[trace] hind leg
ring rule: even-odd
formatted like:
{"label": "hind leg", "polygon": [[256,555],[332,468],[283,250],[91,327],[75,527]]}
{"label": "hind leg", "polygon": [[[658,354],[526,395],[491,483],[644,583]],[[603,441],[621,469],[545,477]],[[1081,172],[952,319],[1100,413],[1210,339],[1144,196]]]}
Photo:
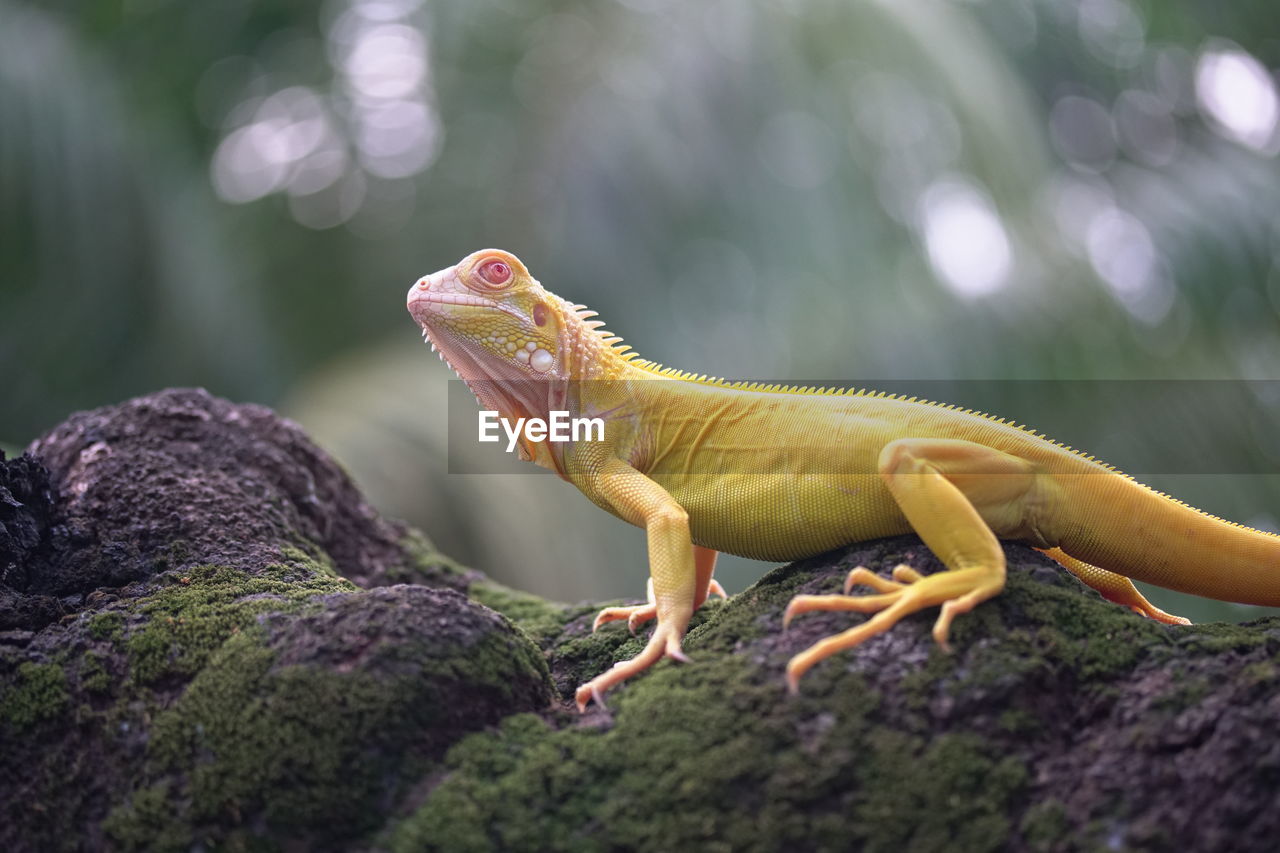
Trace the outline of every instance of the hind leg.
{"label": "hind leg", "polygon": [[1166,624],[1190,625],[1191,620],[1167,613],[1149,602],[1127,577],[1083,562],[1065,553],[1059,548],[1039,549],[1087,585],[1099,592],[1105,599],[1129,608],[1140,614]]}
{"label": "hind leg", "polygon": [[787,668],[788,687],[794,692],[803,673],[828,656],[855,646],[888,629],[905,616],[936,604],[942,606],[932,634],[945,650],[952,619],[1002,591],[1005,579],[1005,558],[995,534],[1021,538],[1035,535],[1026,522],[1036,501],[1038,469],[1024,459],[969,441],[937,439],[900,439],[889,443],[879,455],[880,476],[908,522],[949,570],[924,577],[904,566],[895,570],[893,582],[879,578],[864,570],[851,572],[850,581],[871,586],[878,594],[862,596],[838,595],[797,595],[786,609],[785,623],[800,613],[816,610],[835,610],[874,613],[870,619],[842,633],[822,640],[791,659]]}

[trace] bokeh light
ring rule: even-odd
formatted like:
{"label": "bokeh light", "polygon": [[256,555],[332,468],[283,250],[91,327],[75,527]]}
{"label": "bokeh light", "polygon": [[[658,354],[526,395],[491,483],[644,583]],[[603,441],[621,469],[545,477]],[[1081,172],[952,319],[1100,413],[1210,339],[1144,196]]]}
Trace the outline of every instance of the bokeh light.
{"label": "bokeh light", "polygon": [[1198,58],[1195,74],[1196,94],[1201,107],[1216,129],[1225,136],[1255,150],[1276,153],[1276,128],[1278,111],[1276,85],[1272,75],[1257,59],[1239,48],[1223,45],[1214,45],[1205,49]]}
{"label": "bokeh light", "polygon": [[[1013,379],[1270,378],[1280,371],[1280,43],[1273,39],[1274,3],[1251,0],[1214,5],[1130,0],[978,0],[942,4],[629,0],[607,3],[342,0],[206,4],[0,1],[0,358],[15,367],[0,401],[0,443],[12,450],[69,413],[168,385],[199,384],[234,398],[287,406],[349,466],[379,503],[441,537],[455,553],[525,588],[573,597],[631,594],[633,586],[592,570],[567,579],[565,566],[638,565],[644,559],[607,551],[630,533],[607,529],[585,553],[502,551],[534,533],[489,538],[449,506],[496,506],[509,495],[434,477],[425,448],[440,448],[425,390],[437,381],[401,308],[405,283],[487,244],[513,249],[551,290],[591,306],[646,357],[694,371],[772,380]],[[1027,421],[1122,463],[1154,448],[1185,456],[1208,444],[1226,449],[1239,471],[1269,464],[1267,441],[1226,441],[1233,413],[1202,410],[1203,421],[1160,430],[1063,394],[1061,409],[1028,412]],[[1244,520],[1280,503],[1280,483],[1261,478],[1153,483],[1217,514]],[[594,532],[602,514],[587,506],[574,528]],[[1017,405],[1016,382],[989,406]]]}
{"label": "bokeh light", "polygon": [[[329,229],[350,220],[367,205],[376,205],[378,197],[366,191],[369,178],[393,180],[410,178],[428,168],[438,157],[444,130],[434,105],[430,54],[420,0],[353,0],[335,15],[326,32],[333,77],[323,91],[293,85],[260,98],[261,78],[251,79],[245,99],[228,111],[228,123],[233,125],[213,154],[211,177],[219,197],[230,203],[248,203],[280,191],[289,193],[288,209],[297,223],[316,229]],[[412,206],[400,205],[401,220],[412,212]]]}
{"label": "bokeh light", "polygon": [[1157,324],[1173,306],[1174,288],[1165,275],[1148,230],[1137,218],[1117,208],[1109,207],[1094,214],[1089,221],[1086,237],[1088,256],[1093,268],[1122,306],[1136,318],[1149,325]]}
{"label": "bokeh light", "polygon": [[988,196],[970,183],[962,180],[948,179],[932,184],[921,199],[922,228],[930,263],[942,282],[963,297],[990,296],[1007,285],[1012,265],[1012,253],[1009,238],[999,215]]}

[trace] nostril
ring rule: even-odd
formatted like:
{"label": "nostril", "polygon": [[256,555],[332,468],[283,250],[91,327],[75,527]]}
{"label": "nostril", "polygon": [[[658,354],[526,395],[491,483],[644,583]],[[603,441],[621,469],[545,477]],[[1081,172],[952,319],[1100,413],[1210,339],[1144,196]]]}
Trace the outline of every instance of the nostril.
{"label": "nostril", "polygon": [[428,288],[428,282],[425,280],[421,280],[418,284],[419,288],[424,290]]}

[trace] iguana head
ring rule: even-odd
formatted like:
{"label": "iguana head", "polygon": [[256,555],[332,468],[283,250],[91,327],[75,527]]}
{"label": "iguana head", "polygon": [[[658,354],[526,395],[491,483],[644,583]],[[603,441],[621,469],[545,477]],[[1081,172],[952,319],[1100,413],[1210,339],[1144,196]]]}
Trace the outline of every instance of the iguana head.
{"label": "iguana head", "polygon": [[407,308],[431,342],[462,378],[515,379],[525,377],[537,379],[567,378],[560,350],[565,303],[545,290],[514,255],[498,249],[478,250],[453,266],[419,279],[408,293]]}
{"label": "iguana head", "polygon": [[567,329],[579,318],[562,300],[545,290],[514,255],[496,248],[474,252],[455,265],[419,279],[410,289],[406,300],[408,310],[434,348],[475,394],[483,406],[513,417],[545,416],[569,377]]}

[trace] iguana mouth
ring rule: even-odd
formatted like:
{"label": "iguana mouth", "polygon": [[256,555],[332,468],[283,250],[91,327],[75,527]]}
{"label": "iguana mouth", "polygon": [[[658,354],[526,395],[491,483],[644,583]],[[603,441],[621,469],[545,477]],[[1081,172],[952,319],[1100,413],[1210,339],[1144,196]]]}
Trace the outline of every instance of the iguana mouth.
{"label": "iguana mouth", "polygon": [[458,315],[460,308],[465,313],[469,309],[477,311],[503,310],[501,306],[495,302],[479,295],[453,292],[440,292],[425,290],[416,287],[411,290],[407,300],[407,309],[420,325],[424,325],[436,318],[447,317],[451,314]]}
{"label": "iguana mouth", "polygon": [[451,291],[439,291],[424,289],[416,285],[411,289],[407,299],[407,308],[419,325],[424,327],[434,319],[460,315],[464,313],[490,311],[499,311],[520,319],[519,313],[500,303],[477,294]]}
{"label": "iguana mouth", "polygon": [[492,308],[499,308],[498,303],[480,296],[471,294],[422,291],[409,301],[410,307],[416,302],[432,302],[459,305],[481,306]]}

